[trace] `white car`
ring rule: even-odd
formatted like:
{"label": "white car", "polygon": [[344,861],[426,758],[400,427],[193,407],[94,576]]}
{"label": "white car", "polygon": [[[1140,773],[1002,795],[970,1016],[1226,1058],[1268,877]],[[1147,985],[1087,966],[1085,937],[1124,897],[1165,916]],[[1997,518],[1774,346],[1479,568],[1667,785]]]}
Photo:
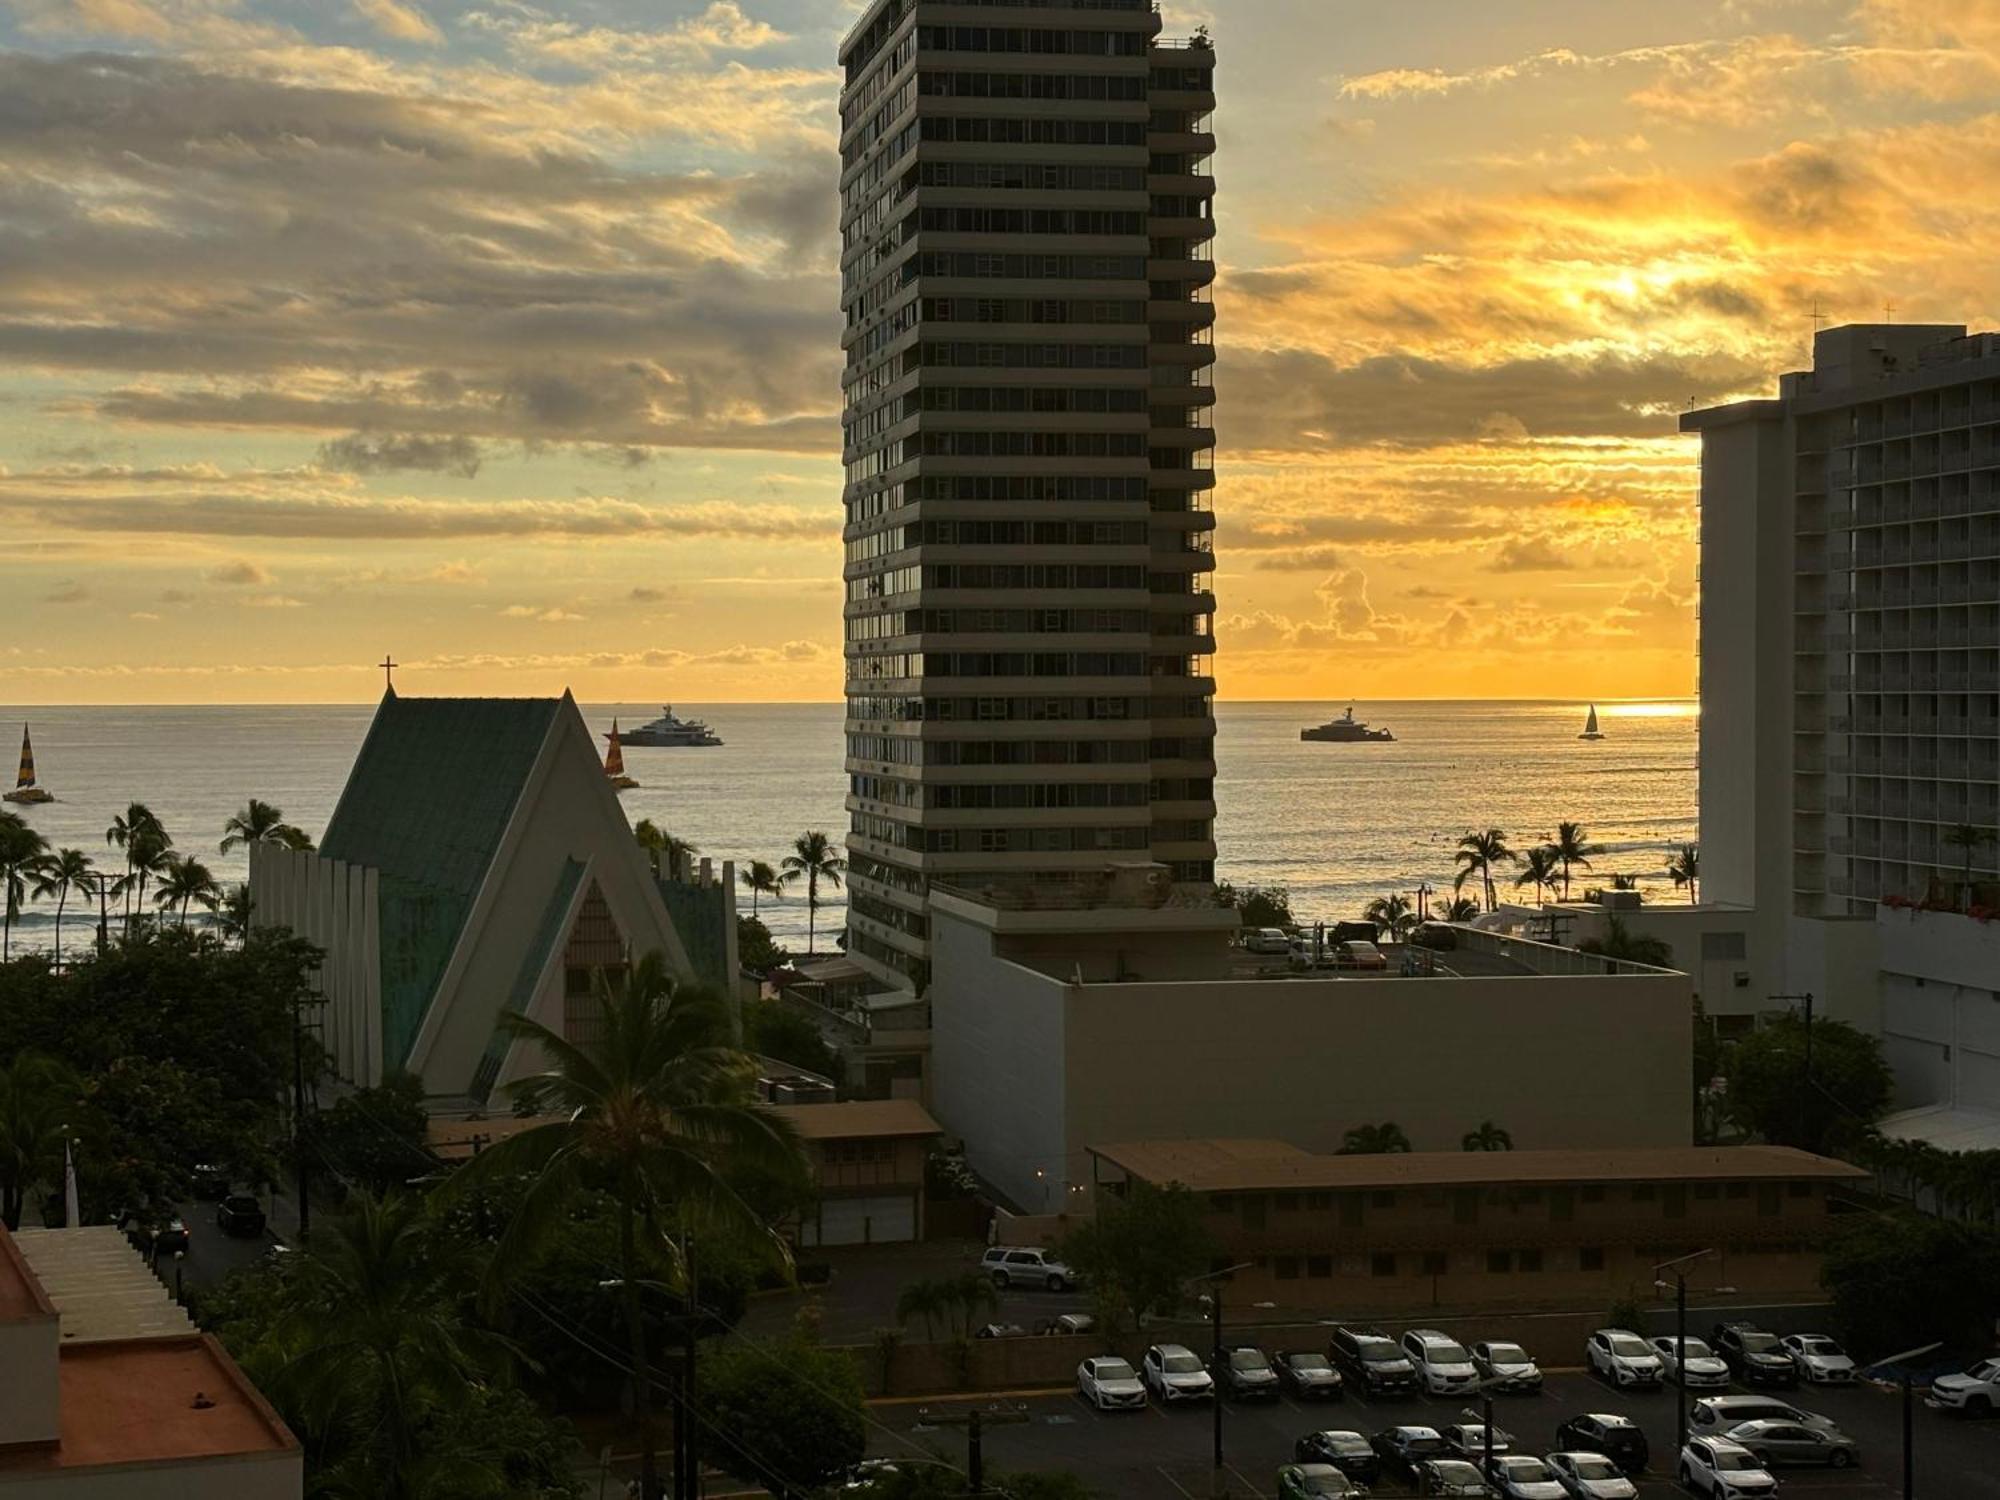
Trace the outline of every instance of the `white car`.
{"label": "white car", "polygon": [[987,1273],[996,1286],[1003,1288],[1014,1286],[1039,1287],[1052,1291],[1064,1291],[1078,1284],[1075,1273],[1051,1251],[1037,1248],[996,1246],[984,1251],[980,1268]]}
{"label": "white car", "polygon": [[1544,1462],[1566,1495],[1576,1500],[1637,1500],[1639,1491],[1610,1458],[1591,1452],[1561,1452],[1548,1455]]}
{"label": "white car", "polygon": [[1725,1437],[1695,1437],[1682,1448],[1677,1474],[1683,1487],[1716,1500],[1737,1500],[1741,1497],[1764,1497],[1774,1494],[1778,1482],[1749,1450]]}
{"label": "white car", "polygon": [[1466,1390],[1477,1383],[1478,1375],[1469,1352],[1449,1336],[1437,1330],[1417,1329],[1404,1333],[1400,1347],[1417,1372],[1424,1389],[1433,1395],[1448,1395]]}
{"label": "white car", "polygon": [[[1659,1337],[1651,1340],[1651,1347],[1656,1353],[1667,1381],[1694,1389],[1718,1389],[1728,1387],[1732,1378],[1728,1363],[1713,1354],[1705,1342],[1698,1338]],[[1684,1368],[1682,1360],[1683,1345],[1685,1357]]]}
{"label": "white car", "polygon": [[1142,1361],[1143,1379],[1146,1387],[1163,1403],[1190,1400],[1205,1400],[1214,1398],[1213,1381],[1203,1362],[1183,1344],[1162,1344],[1149,1347]]}
{"label": "white car", "polygon": [[1850,1383],[1856,1378],[1857,1370],[1855,1363],[1834,1339],[1816,1334],[1792,1334],[1781,1339],[1780,1347],[1791,1358],[1802,1382],[1823,1384]]}
{"label": "white car", "polygon": [[1495,1457],[1488,1476],[1491,1483],[1506,1500],[1563,1500],[1567,1492],[1544,1461],[1531,1455],[1509,1454]]}
{"label": "white car", "polygon": [[1935,1408],[1960,1411],[1981,1417],[2000,1409],[2000,1359],[1986,1359],[1975,1364],[1961,1374],[1939,1376],[1933,1382],[1927,1404]]}
{"label": "white car", "polygon": [[1242,946],[1246,952],[1263,955],[1288,956],[1292,953],[1292,939],[1280,928],[1263,928],[1247,931],[1242,938]]}
{"label": "white car", "polygon": [[1492,1341],[1474,1345],[1471,1351],[1475,1367],[1483,1380],[1496,1383],[1494,1388],[1519,1392],[1539,1391],[1543,1385],[1543,1376],[1535,1362],[1520,1344],[1502,1341]]}
{"label": "white car", "polygon": [[1690,1427],[1706,1433],[1719,1434],[1746,1421],[1769,1420],[1782,1421],[1820,1429],[1834,1429],[1838,1424],[1825,1416],[1805,1411],[1777,1397],[1755,1394],[1705,1396],[1694,1401],[1689,1416]]}
{"label": "white car", "polygon": [[1129,1363],[1115,1356],[1101,1356],[1084,1359],[1077,1368],[1077,1386],[1080,1395],[1102,1411],[1142,1408],[1146,1405],[1146,1387]]}
{"label": "white car", "polygon": [[1660,1358],[1637,1334],[1626,1329],[1599,1329],[1589,1336],[1586,1346],[1587,1363],[1592,1372],[1617,1387],[1652,1387],[1660,1384],[1663,1374]]}

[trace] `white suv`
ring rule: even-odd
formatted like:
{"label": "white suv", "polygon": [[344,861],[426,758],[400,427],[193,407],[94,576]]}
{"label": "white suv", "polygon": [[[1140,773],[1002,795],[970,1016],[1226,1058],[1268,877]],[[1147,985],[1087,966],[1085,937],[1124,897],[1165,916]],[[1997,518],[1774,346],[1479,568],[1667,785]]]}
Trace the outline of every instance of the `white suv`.
{"label": "white suv", "polygon": [[1142,1361],[1142,1377],[1145,1385],[1163,1404],[1183,1400],[1213,1399],[1215,1393],[1211,1376],[1198,1356],[1180,1343],[1149,1346]]}
{"label": "white suv", "polygon": [[1636,1334],[1626,1329],[1599,1329],[1589,1336],[1586,1346],[1587,1363],[1593,1373],[1617,1387],[1654,1387],[1661,1383],[1663,1371],[1659,1356]]}
{"label": "white suv", "polygon": [[1774,1495],[1777,1487],[1776,1480],[1749,1450],[1728,1439],[1716,1437],[1697,1437],[1689,1440],[1681,1452],[1678,1475],[1683,1487],[1716,1500],[1746,1500]]}
{"label": "white suv", "polygon": [[1474,1385],[1478,1378],[1470,1353],[1461,1345],[1440,1330],[1418,1329],[1406,1332],[1401,1341],[1401,1348],[1416,1370],[1425,1390],[1432,1394],[1445,1395],[1464,1390]]}
{"label": "white suv", "polygon": [[1936,1408],[1962,1411],[1971,1415],[1988,1415],[2000,1409],[2000,1359],[1986,1359],[1975,1364],[1961,1374],[1939,1376],[1933,1382],[1927,1404]]}
{"label": "white suv", "polygon": [[981,1267],[998,1287],[1043,1287],[1052,1291],[1063,1291],[1077,1284],[1076,1274],[1051,1251],[1040,1249],[996,1246],[988,1249],[982,1257]]}

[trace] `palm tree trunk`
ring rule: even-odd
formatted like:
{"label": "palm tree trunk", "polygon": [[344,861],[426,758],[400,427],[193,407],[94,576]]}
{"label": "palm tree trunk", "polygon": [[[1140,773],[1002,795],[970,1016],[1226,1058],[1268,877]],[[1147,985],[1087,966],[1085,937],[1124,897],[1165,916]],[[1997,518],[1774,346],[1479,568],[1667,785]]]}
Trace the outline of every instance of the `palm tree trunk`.
{"label": "palm tree trunk", "polygon": [[808,955],[813,956],[815,952],[816,934],[817,886],[817,870],[809,873],[808,905],[809,909],[809,934]]}
{"label": "palm tree trunk", "polygon": [[636,1188],[629,1166],[623,1174],[620,1208],[620,1253],[626,1316],[633,1373],[633,1409],[640,1447],[640,1500],[659,1500],[660,1490],[652,1405],[651,1372],[647,1357],[641,1297],[637,1277],[638,1265],[636,1243]]}
{"label": "palm tree trunk", "polygon": [[68,886],[64,885],[60,893],[55,926],[55,966],[59,971],[62,966],[62,926]]}

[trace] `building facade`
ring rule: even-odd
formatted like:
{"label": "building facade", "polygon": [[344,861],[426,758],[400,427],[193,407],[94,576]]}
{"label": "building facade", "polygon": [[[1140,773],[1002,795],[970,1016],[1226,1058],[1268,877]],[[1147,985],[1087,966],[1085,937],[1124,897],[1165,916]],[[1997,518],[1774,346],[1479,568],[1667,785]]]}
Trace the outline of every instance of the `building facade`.
{"label": "building facade", "polygon": [[810,1164],[816,1200],[787,1230],[801,1248],[909,1242],[924,1238],[925,1229],[926,1160],[941,1128],[915,1099],[886,1099],[773,1106],[773,1111],[796,1131]]}
{"label": "building facade", "polygon": [[1117,857],[1158,859],[1189,884],[1213,880],[1212,483],[1211,114],[1214,52],[1206,37],[1165,41],[1151,0],[1027,1],[1002,7],[945,0],[874,0],[842,44],[841,148],[849,910],[849,954],[889,985],[923,987],[931,948],[925,895],[931,880],[1058,882]]}
{"label": "building facade", "polygon": [[1781,1147],[1744,1147],[1315,1155],[1278,1140],[1157,1140],[1095,1147],[1091,1157],[1099,1191],[1117,1194],[1129,1180],[1182,1185],[1200,1196],[1219,1259],[1248,1265],[1235,1276],[1231,1296],[1291,1308],[1389,1311],[1428,1307],[1603,1306],[1625,1297],[1654,1301],[1654,1266],[1705,1248],[1713,1251],[1701,1274],[1741,1295],[1817,1294],[1820,1251],[1832,1222],[1867,1173],[1848,1164]]}

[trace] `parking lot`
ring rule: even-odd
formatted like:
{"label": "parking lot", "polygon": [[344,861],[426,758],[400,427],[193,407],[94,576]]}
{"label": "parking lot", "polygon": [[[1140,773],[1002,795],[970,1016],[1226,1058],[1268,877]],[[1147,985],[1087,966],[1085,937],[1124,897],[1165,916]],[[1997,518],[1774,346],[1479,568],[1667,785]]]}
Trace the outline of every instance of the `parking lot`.
{"label": "parking lot", "polygon": [[[872,1407],[871,1456],[913,1458],[924,1452],[962,1467],[965,1460],[965,1429],[928,1422],[925,1417],[998,1401],[1024,1410],[1027,1422],[986,1428],[985,1461],[991,1470],[1069,1469],[1108,1497],[1206,1500],[1211,1491],[1212,1418],[1207,1403],[1106,1414],[1095,1411],[1072,1393],[956,1401],[878,1403]],[[1229,1489],[1232,1496],[1273,1496],[1277,1469],[1292,1460],[1293,1441],[1307,1432],[1337,1427],[1371,1434],[1402,1423],[1440,1427],[1462,1420],[1463,1401],[1418,1396],[1379,1403],[1350,1398],[1305,1407],[1287,1398],[1256,1404],[1226,1404],[1224,1417]],[[1643,1427],[1653,1454],[1649,1474],[1639,1479],[1641,1494],[1678,1495],[1673,1479],[1675,1392],[1615,1392],[1585,1373],[1551,1372],[1542,1395],[1495,1397],[1494,1426],[1513,1436],[1517,1452],[1550,1452],[1557,1423],[1584,1410],[1622,1413]],[[1869,1386],[1784,1393],[1794,1404],[1834,1419],[1861,1447],[1861,1467],[1843,1472],[1788,1467],[1779,1473],[1783,1495],[1801,1500],[1882,1500],[1902,1494],[1900,1397]],[[1968,1421],[1918,1406],[1915,1423],[1918,1495],[1949,1500],[2000,1497],[2000,1421]],[[1385,1476],[1377,1495],[1411,1493]]]}

